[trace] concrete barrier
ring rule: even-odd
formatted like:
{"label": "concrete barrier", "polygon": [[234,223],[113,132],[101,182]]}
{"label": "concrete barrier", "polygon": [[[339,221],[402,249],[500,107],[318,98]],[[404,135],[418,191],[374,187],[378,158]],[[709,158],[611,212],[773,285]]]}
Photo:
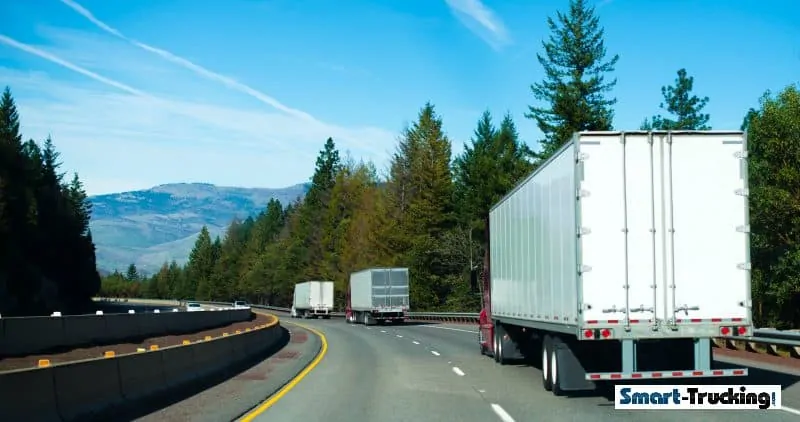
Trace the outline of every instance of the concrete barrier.
{"label": "concrete barrier", "polygon": [[222,372],[273,347],[281,338],[281,327],[276,317],[272,323],[262,326],[254,326],[251,330],[186,345],[175,346],[153,351],[55,365],[42,368],[0,372],[0,421],[65,422],[80,420],[106,420],[119,410],[132,408],[158,396],[188,385],[199,379]]}
{"label": "concrete barrier", "polygon": [[246,320],[252,315],[250,309],[227,309],[229,310],[194,312],[174,312],[65,316],[0,318],[0,356],[15,356],[42,353],[65,347],[74,347],[92,344],[113,343],[121,340],[200,331]]}

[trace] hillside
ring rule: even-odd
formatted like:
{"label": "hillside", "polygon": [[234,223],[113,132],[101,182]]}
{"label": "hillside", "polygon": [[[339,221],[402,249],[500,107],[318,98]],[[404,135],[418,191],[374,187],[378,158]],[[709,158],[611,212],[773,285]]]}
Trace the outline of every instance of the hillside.
{"label": "hillside", "polygon": [[286,205],[305,194],[308,184],[300,184],[281,189],[224,187],[200,183],[179,183],[162,185],[146,190],[101,195],[90,197],[93,205],[92,219],[90,225],[97,249],[98,268],[102,271],[124,270],[132,261],[142,271],[151,273],[157,270],[163,262],[174,259],[180,263],[185,262],[199,232],[203,225],[207,225],[212,236],[223,235],[225,228],[233,218],[244,218],[261,212],[270,199],[274,198]]}

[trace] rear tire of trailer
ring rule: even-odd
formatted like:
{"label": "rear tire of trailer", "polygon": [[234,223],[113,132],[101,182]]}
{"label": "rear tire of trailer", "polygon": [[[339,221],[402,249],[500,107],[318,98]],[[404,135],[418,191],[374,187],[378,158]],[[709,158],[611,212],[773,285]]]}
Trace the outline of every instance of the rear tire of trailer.
{"label": "rear tire of trailer", "polygon": [[565,392],[563,388],[564,371],[568,369],[569,365],[564,365],[558,357],[558,350],[562,342],[560,338],[555,336],[551,338],[550,372],[551,376],[552,392],[555,396],[563,396]]}
{"label": "rear tire of trailer", "polygon": [[504,349],[503,345],[504,341],[503,336],[505,335],[505,331],[500,323],[496,323],[494,331],[495,335],[494,336],[494,358],[497,363],[504,366],[507,362],[507,360],[504,354]]}
{"label": "rear tire of trailer", "polygon": [[546,335],[543,339],[541,349],[542,369],[541,367],[543,388],[547,391],[552,391],[553,387],[551,373],[551,355],[550,351],[552,347],[552,340],[550,336]]}

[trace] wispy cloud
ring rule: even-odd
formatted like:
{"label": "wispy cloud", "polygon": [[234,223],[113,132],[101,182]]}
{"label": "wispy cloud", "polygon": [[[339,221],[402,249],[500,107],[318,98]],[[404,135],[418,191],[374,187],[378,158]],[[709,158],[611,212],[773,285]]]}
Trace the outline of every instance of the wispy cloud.
{"label": "wispy cloud", "polygon": [[498,49],[512,41],[507,29],[501,19],[488,7],[479,0],[444,0],[453,13],[460,19],[462,23],[492,46],[493,48]]}
{"label": "wispy cloud", "polygon": [[166,50],[138,41],[126,35],[99,19],[90,11],[73,0],[59,0],[63,3],[104,31],[149,52],[211,80],[221,83],[227,87],[248,95],[259,101],[309,124],[330,127],[330,136],[338,137],[362,149],[366,149],[376,153],[382,153],[386,151],[377,149],[373,146],[375,142],[364,142],[351,136],[340,128],[332,127],[303,111],[285,105],[276,99],[258,90],[224,75],[217,73]]}
{"label": "wispy cloud", "polygon": [[[301,120],[294,114],[222,106],[163,96],[88,69],[38,46],[30,45],[0,34],[0,44],[31,54],[100,83],[101,87],[54,77],[49,73],[0,67],[0,80],[12,87],[20,109],[24,137],[40,140],[52,134],[64,160],[64,171],[79,170],[90,194],[145,188],[158,184],[176,181],[203,181],[226,185],[285,186],[307,180],[313,170],[314,159],[325,138],[346,132],[349,139],[371,140],[377,146],[389,150],[396,134],[384,130],[371,128],[349,129]],[[385,164],[386,154],[376,154],[357,148],[350,151],[354,154],[374,161],[379,165]],[[59,49],[65,54],[83,49],[75,32],[68,40],[79,44]],[[130,62],[124,62],[125,74],[138,74],[140,69],[127,67]],[[101,45],[94,44],[97,56],[103,56]],[[104,49],[119,49],[113,43]]]}

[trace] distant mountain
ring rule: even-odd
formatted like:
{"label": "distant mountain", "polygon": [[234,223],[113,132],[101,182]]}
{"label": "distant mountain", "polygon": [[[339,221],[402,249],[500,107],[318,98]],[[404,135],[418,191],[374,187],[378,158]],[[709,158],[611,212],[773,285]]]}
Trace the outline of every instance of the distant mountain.
{"label": "distant mountain", "polygon": [[185,263],[203,224],[207,226],[212,236],[223,236],[225,229],[234,218],[246,218],[262,211],[271,198],[275,198],[285,206],[307,193],[309,184],[300,184],[280,189],[224,187],[201,183],[179,183],[162,185],[146,190],[92,196],[93,212],[90,225],[97,250],[98,268],[103,272],[119,269],[122,273],[130,263],[135,263],[139,270],[152,274],[166,261],[176,260],[180,264]]}

